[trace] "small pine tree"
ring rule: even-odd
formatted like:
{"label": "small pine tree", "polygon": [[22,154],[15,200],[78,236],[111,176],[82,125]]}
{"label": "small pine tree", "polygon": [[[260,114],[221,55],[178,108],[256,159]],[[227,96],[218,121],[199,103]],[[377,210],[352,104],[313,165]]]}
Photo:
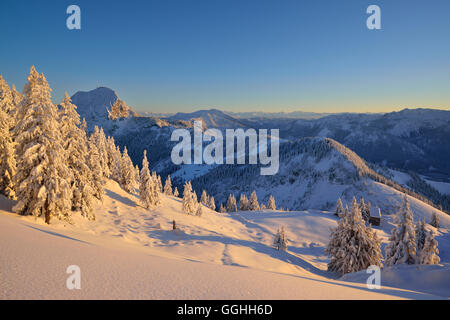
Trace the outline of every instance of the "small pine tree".
{"label": "small pine tree", "polygon": [[270,210],[276,210],[276,206],[275,199],[271,194],[269,197],[269,199],[267,204],[267,208]]}
{"label": "small pine tree", "polygon": [[239,203],[239,210],[241,211],[245,211],[249,210],[249,202],[245,194],[243,193],[241,193]]}
{"label": "small pine tree", "polygon": [[202,208],[202,204],[200,203],[198,203],[195,215],[198,216],[202,216],[203,213]]}
{"label": "small pine tree", "polygon": [[341,216],[344,212],[344,210],[341,198],[338,198],[336,206],[335,214],[336,216],[341,217]]}
{"label": "small pine tree", "polygon": [[280,228],[278,228],[277,232],[274,238],[273,244],[277,250],[282,251],[286,251],[287,249],[287,244],[288,242],[285,235],[285,231],[283,226]]}
{"label": "small pine tree", "polygon": [[260,206],[259,205],[257,196],[255,191],[253,191],[250,197],[249,205],[249,209],[252,211],[255,211],[260,210]]}
{"label": "small pine tree", "polygon": [[362,216],[365,221],[368,222],[370,217],[370,208],[369,204],[366,204],[363,197],[361,197],[360,200],[360,204],[359,204]]}
{"label": "small pine tree", "polygon": [[433,211],[430,223],[430,225],[436,228],[440,228],[440,221],[439,217],[436,212],[437,211]]}
{"label": "small pine tree", "polygon": [[121,175],[120,184],[122,188],[126,191],[130,193],[134,191],[134,187],[136,183],[134,179],[135,179],[134,166],[128,154],[127,148],[125,147],[122,155],[121,166]]}
{"label": "small pine tree", "polygon": [[140,201],[145,208],[152,208],[160,203],[159,193],[156,192],[156,188],[154,180],[150,174],[149,165],[147,158],[147,152],[148,151],[144,150],[142,165],[142,168],[140,174],[139,195]]}
{"label": "small pine tree", "polygon": [[215,210],[216,208],[215,200],[213,196],[210,196],[209,198],[209,202],[208,206],[211,210]]}
{"label": "small pine tree", "polygon": [[227,201],[226,207],[226,211],[229,212],[237,212],[237,209],[236,200],[234,196],[235,195],[230,194]]}
{"label": "small pine tree", "polygon": [[424,218],[423,220],[419,220],[416,225],[415,231],[416,237],[416,243],[417,241],[416,248],[416,252],[419,253],[422,249],[424,245],[426,236],[425,222]]}
{"label": "small pine tree", "polygon": [[188,214],[195,214],[198,208],[197,209],[198,204],[197,199],[195,192],[193,192],[191,183],[190,181],[186,181],[184,186],[183,195],[183,199],[182,203],[183,211]]}
{"label": "small pine tree", "polygon": [[175,187],[173,195],[176,197],[180,196],[179,195],[179,192],[177,188],[178,187]]}
{"label": "small pine tree", "polygon": [[395,218],[396,227],[392,231],[390,238],[390,242],[386,248],[386,265],[390,266],[403,263],[410,264],[414,264],[416,257],[416,238],[413,220],[413,214],[410,208],[408,200],[405,194],[401,208]]}
{"label": "small pine tree", "polygon": [[440,262],[438,246],[438,242],[436,241],[432,232],[430,231],[431,232],[427,232],[422,250],[418,253],[418,263],[421,264],[437,264]]}
{"label": "small pine tree", "polygon": [[205,190],[203,190],[201,195],[200,202],[201,203],[204,205],[208,205],[208,198],[207,194]]}
{"label": "small pine tree", "polygon": [[220,213],[226,213],[227,211],[223,204],[221,203],[219,210]]}
{"label": "small pine tree", "polygon": [[164,189],[164,194],[168,195],[172,195],[172,189],[171,178],[169,174],[165,182]]}

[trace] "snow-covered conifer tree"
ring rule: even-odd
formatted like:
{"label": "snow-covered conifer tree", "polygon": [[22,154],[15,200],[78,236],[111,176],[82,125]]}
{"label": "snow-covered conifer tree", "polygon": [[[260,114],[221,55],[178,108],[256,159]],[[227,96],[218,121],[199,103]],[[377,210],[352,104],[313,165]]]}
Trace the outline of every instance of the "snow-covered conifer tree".
{"label": "snow-covered conifer tree", "polygon": [[397,264],[414,264],[416,257],[416,238],[413,218],[413,214],[410,208],[406,194],[403,199],[402,205],[399,211],[396,215],[394,221],[396,223],[396,227],[392,230],[389,243],[386,248],[386,265],[391,266]]}
{"label": "snow-covered conifer tree", "polygon": [[176,197],[180,196],[179,195],[179,192],[177,188],[178,187],[175,187],[173,195]]}
{"label": "snow-covered conifer tree", "polygon": [[198,203],[195,215],[198,216],[202,216],[203,213],[202,208],[203,205],[200,203]]}
{"label": "snow-covered conifer tree", "polygon": [[344,213],[344,209],[341,198],[338,198],[336,205],[335,215],[339,217]]}
{"label": "snow-covered conifer tree", "polygon": [[8,115],[0,107],[0,189],[7,197],[11,199],[15,199],[15,187],[13,178],[16,173],[16,164],[15,143],[13,142],[12,135],[10,131],[10,123],[8,119]]}
{"label": "snow-covered conifer tree", "polygon": [[128,154],[127,148],[125,147],[122,155],[121,166],[121,175],[120,184],[122,188],[126,191],[130,193],[134,191],[134,187],[136,183],[134,179],[135,179],[135,175],[134,171],[135,169],[131,160]]}
{"label": "snow-covered conifer tree", "polygon": [[439,217],[436,212],[437,211],[433,211],[431,218],[430,225],[436,228],[440,228],[440,221]]}
{"label": "snow-covered conifer tree", "polygon": [[103,130],[103,128],[98,129],[98,125],[94,127],[94,131],[91,136],[91,137],[95,142],[97,146],[99,153],[100,159],[100,163],[102,167],[102,170],[104,177],[109,178],[111,174],[108,164],[108,155],[107,140]]}
{"label": "snow-covered conifer tree", "polygon": [[249,202],[245,194],[243,193],[241,193],[239,203],[239,210],[241,211],[245,211],[249,210]]}
{"label": "snow-covered conifer tree", "polygon": [[366,204],[364,199],[362,196],[360,199],[360,204],[359,204],[362,216],[365,221],[368,222],[370,217],[370,204]]}
{"label": "snow-covered conifer tree", "polygon": [[433,234],[430,230],[426,235],[423,247],[418,254],[418,263],[421,264],[438,264],[440,261],[439,255],[439,251],[437,247],[438,243],[435,239]]}
{"label": "snow-covered conifer tree", "polygon": [[230,194],[227,201],[226,207],[226,211],[229,212],[237,212],[237,209],[236,200],[233,194]]}
{"label": "snow-covered conifer tree", "polygon": [[80,117],[76,110],[76,106],[72,104],[70,97],[66,92],[63,100],[60,105],[59,117],[60,131],[62,139],[62,145],[65,152],[65,158],[71,174],[68,178],[72,189],[72,209],[81,211],[84,216],[90,219],[94,219],[93,208],[93,182],[92,172],[88,165],[88,143],[85,131],[80,128]]}
{"label": "snow-covered conifer tree", "polygon": [[426,234],[425,223],[425,219],[421,220],[418,220],[418,221],[415,228],[416,240],[417,245],[416,246],[416,253],[418,254],[423,247],[425,242]]}
{"label": "snow-covered conifer tree", "polygon": [[14,211],[25,215],[29,214],[44,217],[46,223],[50,223],[52,217],[62,218],[69,218],[71,207],[71,191],[70,184],[66,179],[71,175],[65,160],[58,121],[57,108],[51,101],[51,90],[43,74],[39,75],[32,66],[24,90],[24,100],[20,103],[17,115],[17,123],[14,129],[14,134],[17,145],[16,149],[17,155],[17,173],[14,178],[16,187],[16,194],[18,201],[13,208]]}
{"label": "snow-covered conifer tree", "polygon": [[249,208],[251,211],[255,211],[260,210],[260,206],[259,205],[257,196],[255,191],[253,191],[250,197],[249,204]]}
{"label": "snow-covered conifer tree", "polygon": [[[104,179],[102,168],[100,161],[100,155],[96,144],[92,136],[88,140],[88,165],[91,171],[92,175],[92,180],[93,194],[98,200],[103,201],[103,199],[105,192],[103,185]],[[84,119],[83,121],[82,127],[85,127],[86,123]]]}
{"label": "snow-covered conifer tree", "polygon": [[280,228],[278,228],[277,233],[274,238],[273,244],[276,249],[280,251],[286,251],[287,249],[287,244],[288,242],[286,238],[284,227],[283,226]]}
{"label": "snow-covered conifer tree", "polygon": [[208,205],[208,196],[205,190],[203,190],[201,195],[200,202],[201,203],[206,206]]}
{"label": "snow-covered conifer tree", "polygon": [[139,194],[140,200],[142,204],[145,208],[150,208],[159,204],[160,201],[158,192],[155,192],[156,187],[154,181],[151,176],[149,168],[149,164],[147,158],[147,152],[145,149],[142,164],[142,168],[140,174]]}
{"label": "snow-covered conifer tree", "polygon": [[208,206],[211,210],[215,210],[216,208],[215,200],[213,196],[210,196],[209,198],[209,202]]}
{"label": "snow-covered conifer tree", "polygon": [[276,210],[276,206],[275,199],[271,194],[269,197],[269,199],[267,204],[267,208],[270,210]]}
{"label": "snow-covered conifer tree", "polygon": [[165,182],[164,189],[164,194],[168,195],[172,195],[172,189],[171,178],[169,174]]}
{"label": "snow-covered conifer tree", "polygon": [[190,181],[186,181],[184,185],[183,195],[183,199],[182,203],[183,211],[188,214],[193,214],[196,212],[198,204],[197,199],[197,198],[194,191],[193,193],[191,182]]}
{"label": "snow-covered conifer tree", "polygon": [[220,213],[226,213],[227,211],[223,204],[221,203],[219,210]]}
{"label": "snow-covered conifer tree", "polygon": [[[19,104],[22,100],[23,99],[23,95],[18,91],[17,90],[14,84],[13,84],[11,88],[11,90],[12,100],[15,106],[16,111],[17,109],[17,108]],[[14,112],[14,116],[15,114],[17,112]]]}
{"label": "snow-covered conifer tree", "polygon": [[331,271],[338,272],[342,274],[346,273],[359,271],[367,268],[371,265],[376,265],[381,266],[382,255],[380,247],[381,241],[370,227],[366,226],[361,214],[359,206],[354,197],[350,212],[341,216],[338,226],[331,234],[329,243],[325,251],[331,258],[327,268]]}

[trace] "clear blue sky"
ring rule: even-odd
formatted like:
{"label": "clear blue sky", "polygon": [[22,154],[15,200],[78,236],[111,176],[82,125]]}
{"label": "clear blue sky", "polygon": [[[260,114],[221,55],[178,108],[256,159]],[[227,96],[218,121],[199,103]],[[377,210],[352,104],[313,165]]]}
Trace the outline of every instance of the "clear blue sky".
{"label": "clear blue sky", "polygon": [[[141,111],[167,112],[189,111],[209,106],[232,111],[291,111],[296,110],[337,112],[341,111],[374,112],[397,110],[404,107],[431,107],[450,109],[450,0],[327,0],[291,0],[220,0],[64,1],[43,1],[1,0],[0,5],[0,72],[8,82],[22,89],[31,64],[46,75],[57,101],[66,90],[71,95],[79,90],[90,90],[99,85],[111,87],[130,105]],[[382,30],[372,32],[366,28],[366,8],[371,4],[380,5],[382,15]],[[72,32],[66,28],[66,7],[75,3],[81,7],[82,30]]]}

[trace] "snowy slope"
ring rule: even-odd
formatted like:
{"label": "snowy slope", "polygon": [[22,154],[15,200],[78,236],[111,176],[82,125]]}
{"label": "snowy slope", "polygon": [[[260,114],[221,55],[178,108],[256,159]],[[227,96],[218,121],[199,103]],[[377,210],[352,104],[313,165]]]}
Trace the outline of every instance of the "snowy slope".
{"label": "snowy slope", "polygon": [[[327,259],[323,252],[331,228],[336,227],[336,218],[329,212],[314,211],[292,212],[267,211],[261,212],[242,212],[234,214],[220,214],[204,208],[202,217],[189,216],[182,213],[180,199],[172,197],[163,197],[161,206],[149,211],[139,206],[136,196],[124,192],[115,182],[109,181],[106,187],[107,193],[103,204],[98,204],[95,222],[76,217],[74,226],[59,221],[49,226],[31,217],[21,217],[9,212],[12,202],[2,198],[0,216],[0,299],[21,298],[71,298],[75,299],[108,298],[133,298],[236,299],[247,298],[270,299],[339,299],[430,298],[434,295],[449,297],[450,292],[439,285],[422,291],[420,286],[406,290],[388,287],[375,291],[368,290],[365,285],[337,279],[336,275],[326,272]],[[450,244],[448,232],[449,218],[443,215],[442,220],[447,227],[436,232],[443,264],[438,270],[442,273],[450,259]],[[79,292],[65,289],[66,269],[68,265],[79,265],[82,271],[82,288]],[[276,229],[281,225],[285,225],[289,243],[288,253],[275,251],[271,245]],[[385,243],[391,223],[385,223],[377,232]],[[174,218],[180,231],[176,232],[171,230]],[[426,270],[417,277],[425,278],[429,275]]]}

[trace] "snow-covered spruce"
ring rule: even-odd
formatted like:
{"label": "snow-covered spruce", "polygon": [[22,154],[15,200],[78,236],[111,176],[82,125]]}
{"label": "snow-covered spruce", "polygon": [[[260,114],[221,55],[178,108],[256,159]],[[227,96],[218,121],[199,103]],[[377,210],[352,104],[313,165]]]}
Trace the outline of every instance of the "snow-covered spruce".
{"label": "snow-covered spruce", "polygon": [[286,237],[284,228],[283,226],[280,228],[278,228],[277,232],[274,238],[273,244],[276,249],[280,251],[286,251],[288,242]]}
{"label": "snow-covered spruce", "polygon": [[14,130],[15,140],[17,144],[17,172],[15,176],[16,194],[18,201],[12,210],[25,215],[43,216],[46,223],[50,223],[52,217],[64,219],[69,218],[71,210],[71,193],[70,183],[67,179],[70,175],[70,170],[65,162],[64,153],[58,120],[57,107],[51,102],[51,90],[43,74],[39,75],[32,66],[24,90],[24,96],[17,113],[17,124]]}
{"label": "snow-covered spruce", "polygon": [[179,196],[179,192],[176,186],[173,193],[173,194],[176,198],[177,197]]}
{"label": "snow-covered spruce", "polygon": [[195,193],[192,189],[192,186],[189,180],[184,184],[183,199],[182,204],[183,210],[185,213],[190,214],[194,214],[197,212],[198,208],[198,204],[197,197]]}
{"label": "snow-covered spruce", "polygon": [[418,253],[417,262],[420,264],[438,264],[440,261],[439,255],[438,244],[437,239],[436,241],[433,234],[430,230],[429,232],[426,232],[426,234],[424,244],[422,249]]}
{"label": "snow-covered spruce", "polygon": [[403,199],[402,205],[394,220],[397,226],[393,229],[389,239],[390,241],[386,248],[386,266],[390,266],[403,263],[410,264],[414,264],[416,260],[416,239],[413,216],[406,194]]}
{"label": "snow-covered spruce", "polygon": [[164,194],[168,195],[172,195],[172,189],[171,178],[169,174],[165,182],[164,189]]}
{"label": "snow-covered spruce", "polygon": [[8,85],[0,74],[0,191],[11,199],[15,199],[15,188],[13,178],[16,172],[16,164],[15,145],[11,130],[15,125],[15,115],[16,105],[14,101],[12,93]]}
{"label": "snow-covered spruce", "polygon": [[426,233],[427,232],[425,228],[426,222],[425,224],[425,219],[423,219],[418,221],[415,227],[416,241],[416,252],[419,253],[422,249],[425,243]]}
{"label": "snow-covered spruce", "polygon": [[253,191],[250,197],[249,204],[249,210],[254,211],[260,210],[260,206],[258,202],[258,197],[257,199],[256,191]]}
{"label": "snow-covered spruce", "polygon": [[128,192],[131,193],[134,191],[134,187],[136,183],[135,180],[135,169],[133,164],[128,154],[127,148],[125,146],[122,156],[120,167],[120,173],[121,171],[120,180],[120,184],[123,189]]}
{"label": "snow-covered spruce", "polygon": [[336,209],[334,214],[339,217],[341,217],[341,216],[344,212],[344,210],[341,198],[338,198],[336,205]]}
{"label": "snow-covered spruce", "polygon": [[249,202],[245,194],[243,193],[241,193],[239,203],[239,210],[241,211],[245,211],[249,210]]}
{"label": "snow-covered spruce", "polygon": [[214,197],[212,196],[210,196],[208,202],[209,202],[208,205],[209,208],[214,211],[216,210],[216,206]]}
{"label": "snow-covered spruce", "polygon": [[155,182],[150,174],[149,165],[147,158],[147,152],[145,149],[142,162],[142,168],[140,174],[139,195],[140,201],[145,208],[151,208],[159,204],[160,202],[159,192],[157,192]]}
{"label": "snow-covered spruce", "polygon": [[382,266],[382,256],[380,247],[381,241],[370,227],[366,226],[361,214],[359,206],[355,198],[353,198],[350,212],[346,214],[342,215],[337,228],[333,230],[330,236],[330,241],[325,251],[330,257],[330,261],[327,270],[343,274],[363,270],[372,265]]}
{"label": "snow-covered spruce", "polygon": [[80,119],[79,115],[76,111],[76,106],[72,104],[70,97],[65,92],[65,96],[60,105],[59,115],[60,131],[62,137],[65,160],[70,170],[69,182],[72,190],[72,210],[81,211],[83,216],[93,220],[95,216],[93,212],[94,190],[97,186],[90,168],[88,165],[88,142],[86,132],[80,128]]}
{"label": "snow-covered spruce", "polygon": [[270,194],[269,199],[267,205],[267,209],[272,210],[276,210],[276,206],[275,199],[272,194],[271,196]]}
{"label": "snow-covered spruce", "polygon": [[440,221],[436,211],[433,211],[431,218],[430,225],[436,228],[440,228]]}
{"label": "snow-covered spruce", "polygon": [[226,207],[226,211],[229,212],[237,212],[237,207],[236,200],[233,194],[230,194],[227,201]]}

